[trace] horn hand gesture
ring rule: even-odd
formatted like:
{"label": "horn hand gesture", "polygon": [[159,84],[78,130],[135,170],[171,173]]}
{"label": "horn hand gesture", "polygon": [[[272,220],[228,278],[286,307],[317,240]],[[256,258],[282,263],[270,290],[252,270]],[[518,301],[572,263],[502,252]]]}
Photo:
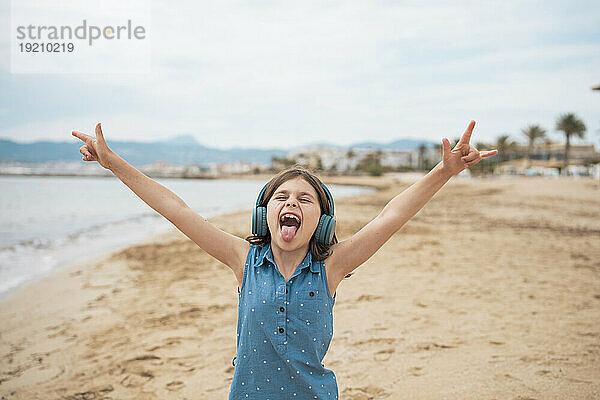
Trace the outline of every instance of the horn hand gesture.
{"label": "horn hand gesture", "polygon": [[468,167],[475,165],[484,158],[487,157],[492,156],[498,153],[497,149],[486,151],[479,151],[469,143],[473,129],[475,125],[475,121],[471,121],[463,135],[453,149],[451,149],[449,140],[446,138],[442,138],[442,148],[443,152],[442,156],[443,168],[451,174],[450,176],[456,175]]}
{"label": "horn hand gesture", "polygon": [[96,138],[77,131],[72,131],[72,135],[86,143],[79,148],[79,152],[83,155],[82,160],[87,161],[96,161],[103,167],[110,170],[110,160],[113,153],[108,147],[103,136],[100,122],[96,126],[95,130]]}

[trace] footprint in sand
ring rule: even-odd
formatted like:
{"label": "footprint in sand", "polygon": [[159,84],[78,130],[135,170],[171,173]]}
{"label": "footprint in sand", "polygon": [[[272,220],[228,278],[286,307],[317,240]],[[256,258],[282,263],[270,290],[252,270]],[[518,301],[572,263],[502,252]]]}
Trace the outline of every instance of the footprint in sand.
{"label": "footprint in sand", "polygon": [[57,331],[55,330],[59,327],[58,326],[56,327],[47,328],[47,330],[54,330],[56,331],[52,333],[47,335],[48,338],[54,338],[60,336],[67,336],[68,330],[69,330],[69,326],[65,324],[63,328]]}
{"label": "footprint in sand", "polygon": [[391,355],[395,352],[395,348],[389,348],[377,352],[374,356],[375,361],[386,361],[390,359]]}
{"label": "footprint in sand", "polygon": [[[517,390],[537,394],[538,392],[536,389],[526,384],[519,378],[507,373],[503,374],[498,374],[494,375],[494,381],[498,384],[508,387],[512,390]],[[531,400],[536,400],[536,399],[527,395],[521,395],[516,398],[524,400],[528,399]]]}
{"label": "footprint in sand", "polygon": [[122,380],[121,378],[120,384],[125,387],[131,388],[140,387],[142,386],[154,378],[154,376],[151,372],[145,371],[141,371],[139,372],[126,375]]}
{"label": "footprint in sand", "polygon": [[173,381],[166,384],[166,388],[170,391],[177,391],[181,389],[185,386],[184,382],[180,381]]}
{"label": "footprint in sand", "polygon": [[381,399],[389,397],[389,393],[382,388],[374,386],[365,386],[367,387],[352,388],[348,388],[343,391],[341,398],[352,400],[368,400]]}
{"label": "footprint in sand", "polygon": [[112,392],[114,389],[112,385],[108,385],[106,386],[93,388],[83,392],[74,393],[74,394],[63,397],[66,400],[77,400],[100,399],[105,399],[108,393]]}
{"label": "footprint in sand", "polygon": [[422,370],[423,370],[423,367],[420,367],[416,366],[408,369],[408,371],[411,375],[416,376],[421,376],[425,374]]}
{"label": "footprint in sand", "polygon": [[122,386],[129,387],[138,387],[142,386],[154,378],[154,373],[150,370],[152,366],[163,365],[163,361],[157,356],[150,354],[142,355],[127,360],[122,364],[124,375],[120,382]]}
{"label": "footprint in sand", "polygon": [[354,342],[353,345],[360,346],[360,345],[377,344],[381,345],[382,344],[392,345],[396,343],[396,342],[404,339],[399,338],[370,338],[365,340]]}
{"label": "footprint in sand", "polygon": [[425,350],[427,351],[437,349],[449,349],[458,347],[455,345],[432,342],[421,342],[414,345],[414,352],[417,352]]}
{"label": "footprint in sand", "polygon": [[414,305],[419,307],[424,308],[428,307],[428,304],[420,300],[416,299],[414,299],[413,302]]}
{"label": "footprint in sand", "polygon": [[553,371],[547,370],[538,370],[537,372],[536,370],[536,375],[543,376],[544,376],[551,373]]}
{"label": "footprint in sand", "polygon": [[366,302],[378,300],[382,298],[382,296],[372,295],[362,295],[356,299],[356,302]]}

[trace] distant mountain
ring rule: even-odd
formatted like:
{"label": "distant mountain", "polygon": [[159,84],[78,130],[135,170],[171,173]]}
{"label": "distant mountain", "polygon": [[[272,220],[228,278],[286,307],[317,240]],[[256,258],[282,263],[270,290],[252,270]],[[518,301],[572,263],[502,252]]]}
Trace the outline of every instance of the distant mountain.
{"label": "distant mountain", "polygon": [[179,145],[199,145],[199,144],[193,135],[182,135],[170,139],[163,143],[167,143]]}
{"label": "distant mountain", "polygon": [[[270,165],[272,157],[283,157],[291,150],[301,148],[321,146],[341,149],[356,148],[391,149],[400,150],[416,150],[422,143],[429,147],[436,143],[412,139],[400,139],[389,143],[363,142],[344,146],[323,142],[317,142],[287,150],[274,148],[270,149],[243,148],[237,147],[226,150],[211,148],[198,143],[193,135],[184,135],[158,142],[139,142],[111,141],[110,146],[115,152],[134,165],[146,165],[161,160],[173,165],[184,165],[192,163],[204,164],[211,163],[228,163],[238,161],[261,163]],[[20,143],[5,139],[0,139],[0,162],[20,162],[37,163],[53,161],[73,161],[80,157],[78,149],[83,142],[61,142],[41,141],[30,143]]]}
{"label": "distant mountain", "polygon": [[[238,161],[243,161],[259,163],[270,165],[272,156],[281,157],[286,155],[287,151],[279,149],[238,149],[224,150],[206,147],[200,144],[191,136],[186,135],[162,142],[126,142],[111,140],[110,145],[111,149],[133,165],[146,165],[161,160],[173,165],[184,165],[192,163],[204,164],[211,163],[228,163]],[[53,161],[73,161],[81,157],[79,149],[83,142],[55,142],[43,141],[24,144],[0,138],[0,162],[20,162],[37,163]]]}
{"label": "distant mountain", "polygon": [[324,147],[328,147],[338,149],[346,149],[350,147],[347,145],[339,145],[326,142],[313,142],[305,145],[299,146],[293,149],[305,148]]}
{"label": "distant mountain", "polygon": [[406,138],[404,139],[399,139],[388,143],[368,142],[363,142],[351,145],[351,147],[359,148],[372,148],[376,149],[399,150],[409,151],[412,150],[418,150],[419,146],[423,144],[428,148],[432,148],[438,142],[432,142],[430,141]]}
{"label": "distant mountain", "polygon": [[388,143],[374,142],[362,142],[346,145],[337,145],[325,142],[314,142],[300,147],[304,148],[309,147],[330,147],[338,149],[361,148],[365,148],[393,150],[402,150],[404,151],[417,150],[420,145],[425,144],[429,149],[438,143],[425,140],[412,139],[408,138],[403,139],[399,139]]}

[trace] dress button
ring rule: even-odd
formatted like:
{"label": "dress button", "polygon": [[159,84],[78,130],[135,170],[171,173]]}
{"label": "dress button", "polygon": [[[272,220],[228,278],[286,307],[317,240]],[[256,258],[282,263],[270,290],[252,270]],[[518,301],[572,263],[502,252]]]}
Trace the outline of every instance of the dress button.
{"label": "dress button", "polygon": [[310,297],[313,297],[314,296],[314,292],[312,291],[310,291],[309,294]]}
{"label": "dress button", "polygon": [[286,294],[288,294],[288,289],[286,287]]}
{"label": "dress button", "polygon": [[284,328],[280,327],[279,330],[280,333],[284,333]]}
{"label": "dress button", "polygon": [[284,307],[280,307],[280,311],[283,312],[285,311],[285,308]]}

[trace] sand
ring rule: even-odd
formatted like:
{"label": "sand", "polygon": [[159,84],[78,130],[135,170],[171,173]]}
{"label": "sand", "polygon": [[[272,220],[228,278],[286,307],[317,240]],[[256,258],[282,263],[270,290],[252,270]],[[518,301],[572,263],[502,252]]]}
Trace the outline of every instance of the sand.
{"label": "sand", "polygon": [[[339,285],[334,313],[334,338],[323,364],[337,373],[341,399],[600,399],[600,187],[591,179],[529,177],[473,179],[454,178],[374,255]],[[232,272],[175,229],[148,242],[89,261],[81,248],[81,260],[19,290],[0,304],[0,399],[226,399],[233,372],[230,359],[235,355],[237,306],[236,280]],[[382,177],[323,177],[325,183],[366,184],[380,188],[374,194],[336,200],[337,236],[343,241],[375,217],[390,199],[408,187],[415,176],[390,175]],[[211,223],[244,238],[250,229],[250,204],[248,211],[212,218]]]}

